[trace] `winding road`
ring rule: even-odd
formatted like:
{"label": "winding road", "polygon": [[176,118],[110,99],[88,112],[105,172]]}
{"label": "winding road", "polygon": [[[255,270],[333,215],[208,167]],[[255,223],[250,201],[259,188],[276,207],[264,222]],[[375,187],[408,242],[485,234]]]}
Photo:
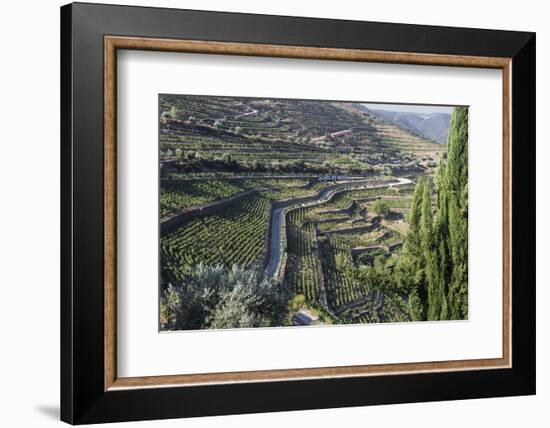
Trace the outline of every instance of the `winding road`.
{"label": "winding road", "polygon": [[293,206],[292,200],[287,201],[287,206],[274,209],[271,217],[269,247],[269,258],[265,270],[266,277],[273,278],[279,269],[279,267],[284,250],[282,244],[282,234],[286,232],[283,228],[285,212],[303,207],[308,207],[325,203],[331,200],[336,194],[347,191],[375,188],[394,187],[413,183],[410,179],[402,178],[396,178],[397,182],[374,185],[370,185],[366,184],[357,186],[353,181],[343,182],[338,188],[325,188],[320,191],[315,199],[306,203],[299,203]]}

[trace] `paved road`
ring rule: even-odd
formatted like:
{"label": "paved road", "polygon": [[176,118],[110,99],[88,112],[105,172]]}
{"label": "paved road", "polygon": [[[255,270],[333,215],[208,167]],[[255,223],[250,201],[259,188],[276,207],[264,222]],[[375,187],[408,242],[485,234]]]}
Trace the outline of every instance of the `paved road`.
{"label": "paved road", "polygon": [[[264,273],[270,278],[274,277],[279,267],[282,255],[282,232],[283,234],[282,226],[285,210],[293,204],[291,199],[286,207],[276,208],[273,212],[271,219],[270,232],[270,242],[269,259]],[[334,188],[325,188],[320,191],[314,201],[298,205],[296,206],[311,206],[328,200],[327,194],[334,192]],[[300,197],[295,200],[301,199]]]}
{"label": "paved road", "polygon": [[[183,182],[201,180],[223,179],[224,180],[240,180],[245,179],[250,180],[259,179],[257,180],[268,179],[302,179],[314,181],[318,179],[318,175],[302,175],[298,174],[294,175],[285,174],[273,175],[251,174],[242,174],[238,175],[215,175],[191,177],[179,178],[162,178],[161,181],[166,183],[175,182]],[[369,178],[364,176],[350,176],[346,181],[350,181],[357,180],[355,181],[365,180]],[[169,161],[175,161],[180,159],[169,158]],[[335,182],[339,182],[337,179]]]}
{"label": "paved road", "polygon": [[281,241],[282,228],[283,212],[284,208],[278,208],[273,211],[270,228],[271,228],[270,235],[270,241],[269,260],[264,273],[270,278],[274,277],[278,269],[282,254]]}
{"label": "paved road", "polygon": [[[265,273],[268,278],[273,278],[278,270],[282,255],[282,227],[285,210],[289,207],[276,208],[273,212],[271,219],[270,232],[270,239],[269,260],[266,266]],[[396,178],[397,182],[388,184],[374,185],[349,186],[354,181],[343,183],[341,187],[337,188],[322,189],[319,193],[317,198],[310,202],[297,205],[289,209],[295,209],[300,207],[318,205],[329,201],[332,197],[341,192],[361,189],[366,188],[378,188],[399,186],[414,183],[410,180],[405,178]]]}

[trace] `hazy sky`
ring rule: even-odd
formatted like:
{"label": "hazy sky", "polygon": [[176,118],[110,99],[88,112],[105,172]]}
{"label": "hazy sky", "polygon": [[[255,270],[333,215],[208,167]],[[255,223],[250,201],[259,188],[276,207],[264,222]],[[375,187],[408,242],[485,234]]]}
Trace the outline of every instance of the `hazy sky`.
{"label": "hazy sky", "polygon": [[393,104],[363,103],[368,108],[374,110],[384,110],[417,113],[421,114],[438,113],[452,113],[453,107],[451,106],[422,105],[395,104]]}

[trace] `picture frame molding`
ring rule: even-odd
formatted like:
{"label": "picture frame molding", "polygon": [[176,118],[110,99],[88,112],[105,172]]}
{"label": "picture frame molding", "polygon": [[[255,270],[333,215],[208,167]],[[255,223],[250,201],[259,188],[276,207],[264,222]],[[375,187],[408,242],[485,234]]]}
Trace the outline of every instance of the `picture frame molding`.
{"label": "picture frame molding", "polygon": [[[505,368],[511,366],[510,269],[511,236],[509,226],[511,211],[509,194],[511,190],[510,171],[510,134],[509,130],[510,98],[510,58],[422,54],[345,49],[202,41],[125,37],[106,35],[104,40],[105,52],[105,127],[104,145],[105,155],[105,253],[104,265],[105,275],[105,300],[104,304],[105,320],[105,390],[122,388],[155,387],[171,385],[176,386],[278,380],[290,380],[314,378],[326,378],[456,370]],[[353,366],[328,367],[305,369],[270,370],[203,374],[117,378],[116,373],[116,186],[116,69],[117,53],[118,49],[189,53],[215,55],[239,55],[287,58],[426,65],[438,65],[464,67],[491,68],[502,70],[503,124],[503,229],[503,358]]]}

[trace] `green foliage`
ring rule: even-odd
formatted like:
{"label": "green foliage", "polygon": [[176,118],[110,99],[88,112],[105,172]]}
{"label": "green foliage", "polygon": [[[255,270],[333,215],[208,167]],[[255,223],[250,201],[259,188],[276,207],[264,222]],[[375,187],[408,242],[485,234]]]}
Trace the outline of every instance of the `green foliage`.
{"label": "green foliage", "polygon": [[449,286],[450,318],[466,318],[468,314],[468,301],[467,297],[468,275],[467,271],[468,259],[468,168],[468,110],[464,107],[454,109],[448,141],[448,157],[445,178],[445,194],[448,211],[448,231],[451,274]]}
{"label": "green foliage", "polygon": [[211,215],[195,217],[188,220],[184,223],[161,236],[162,271],[181,280],[201,262],[211,265],[222,264],[229,267],[234,265],[248,267],[260,257],[265,247],[265,232],[270,210],[270,201],[266,198],[259,195],[250,195],[225,208],[224,210]]}
{"label": "green foliage", "polygon": [[290,301],[288,305],[288,311],[291,315],[292,314],[297,312],[305,306],[305,296],[302,294],[296,294]]}
{"label": "green foliage", "polygon": [[427,317],[428,320],[436,320],[440,318],[442,306],[447,304],[444,301],[444,295],[440,289],[437,274],[439,266],[438,262],[437,241],[434,233],[433,226],[432,199],[430,189],[430,184],[427,179],[424,183],[420,231],[422,253],[424,258],[425,268],[425,279],[427,287],[427,302],[428,306]]}
{"label": "green foliage", "polygon": [[176,107],[177,106],[172,106],[169,111],[169,115],[172,119],[176,119],[177,117],[178,111]]}
{"label": "green foliage", "polygon": [[[165,217],[182,209],[204,205],[214,201],[228,198],[245,191],[253,189],[267,189],[262,191],[262,195],[274,200],[303,196],[310,196],[315,194],[316,190],[308,187],[306,180],[288,178],[282,179],[272,179],[258,180],[212,178],[208,179],[183,180],[172,182],[168,181],[161,182],[160,193],[160,204],[161,216]],[[234,162],[230,155],[223,161],[230,163]],[[184,154],[178,155],[178,148],[175,155],[180,157]]]}
{"label": "green foliage", "polygon": [[366,285],[366,291],[369,292],[376,290],[390,293],[393,288],[393,280],[390,271],[386,268],[382,257],[377,257],[371,266],[366,266],[353,270],[352,276],[354,280]]}
{"label": "green foliage", "polygon": [[348,268],[349,268],[351,264],[349,259],[345,254],[341,253],[337,253],[335,256],[335,265],[336,269],[340,271],[344,271]]}
{"label": "green foliage", "polygon": [[309,313],[317,317],[321,323],[326,324],[333,324],[335,321],[334,317],[329,312],[322,308],[317,306],[313,303],[308,304],[304,295],[302,294],[297,294],[289,300],[287,307],[287,316],[286,325],[293,325],[293,318],[296,313],[302,309],[306,309]]}
{"label": "green foliage", "polygon": [[[273,201],[313,195],[333,182],[317,182],[316,176],[337,175],[375,177],[379,180],[402,174],[431,176],[436,159],[446,148],[360,112],[350,104],[164,95],[160,99],[161,217],[167,217],[187,208],[204,206],[251,189],[257,190],[215,212],[208,210],[161,235],[162,298],[160,311],[161,325],[168,330],[200,328],[239,328],[290,324],[293,314],[301,308],[318,315],[322,322],[352,323],[460,318],[467,312],[467,291],[463,279],[467,274],[463,219],[467,209],[467,188],[459,184],[467,175],[466,149],[457,144],[447,160],[439,165],[436,176],[411,185],[343,191],[319,206],[298,205],[284,217],[284,235],[281,239],[284,266],[283,287],[275,287],[259,279],[266,261],[270,214]],[[467,138],[467,127],[461,126],[458,111],[448,140]],[[246,178],[248,174],[285,177],[286,183]],[[409,208],[410,231],[405,239],[406,223],[399,220]],[[290,183],[291,174],[301,177],[302,183]],[[285,287],[297,296],[289,302]],[[330,134],[349,129],[345,136]],[[372,219],[371,211],[381,217]]]}
{"label": "green foliage", "polygon": [[319,265],[319,261],[313,244],[315,231],[312,223],[304,224],[305,209],[298,209],[290,211],[287,215],[287,231],[289,240],[287,249],[289,256],[286,267],[285,280],[289,288],[298,293],[303,294],[307,302],[314,302],[318,301],[319,295],[319,286],[322,273]]}
{"label": "green foliage", "polygon": [[352,303],[365,298],[368,292],[367,287],[353,280],[353,276],[352,261],[350,253],[350,247],[346,242],[344,235],[338,234],[334,234],[329,236],[321,247],[321,252],[323,256],[323,260],[322,267],[324,274],[328,302],[334,307],[338,307]]}
{"label": "green foliage", "polygon": [[281,325],[286,317],[286,307],[289,296],[284,289],[272,282],[259,280],[256,272],[237,267],[227,268],[221,265],[208,266],[200,263],[184,281],[175,285],[171,283],[163,290],[161,297],[161,318],[163,330],[175,330],[217,328],[243,328]]}
{"label": "green foliage", "polygon": [[411,320],[415,321],[419,321],[425,319],[424,306],[417,289],[413,289],[408,296],[408,303],[409,307],[408,310],[411,317]]}
{"label": "green foliage", "polygon": [[[388,174],[414,170],[420,171],[418,161],[424,152],[443,152],[444,147],[392,124],[380,122],[362,113],[360,107],[347,103],[341,103],[293,100],[258,100],[223,97],[162,95],[159,100],[161,117],[183,121],[176,126],[170,121],[161,120],[160,144],[162,149],[181,147],[185,151],[192,150],[204,152],[204,158],[223,156],[226,152],[234,157],[236,164],[229,169],[227,164],[219,163],[211,166],[216,170],[231,171],[238,165],[240,172],[244,172],[258,160],[262,162],[266,171],[301,172],[347,174],[362,174],[376,172]],[[330,134],[349,129],[349,134],[334,138]],[[194,171],[204,170],[199,166]]]}
{"label": "green foliage", "polygon": [[432,211],[432,196],[429,182],[419,179],[414,193],[409,216],[410,229],[405,240],[402,260],[400,260],[398,276],[402,285],[409,291],[409,310],[412,318],[433,320],[448,319],[465,319],[468,315],[468,157],[468,108],[458,107],[453,112],[449,134],[447,159],[440,164],[434,179],[436,191],[436,212]]}
{"label": "green foliage", "polygon": [[[422,207],[424,188],[424,180],[421,176],[417,182],[414,192],[410,210],[408,215],[409,231],[406,236],[404,243],[402,255],[397,267],[396,276],[398,283],[410,293],[414,291],[425,307],[426,303],[425,274],[425,267],[426,263],[422,249],[420,228],[421,224]],[[426,308],[424,307],[421,312],[424,313]]]}
{"label": "green foliage", "polygon": [[[386,263],[389,253],[381,246],[395,243],[403,239],[400,233],[384,226],[377,224],[371,232],[359,233],[351,231],[347,233],[329,233],[333,229],[346,228],[371,224],[367,219],[362,219],[365,203],[371,203],[366,199],[387,195],[394,195],[395,191],[390,188],[369,188],[360,190],[351,190],[339,193],[331,200],[320,206],[298,208],[290,211],[287,215],[288,256],[285,274],[285,283],[297,293],[303,294],[308,308],[319,303],[322,294],[319,290],[324,289],[328,308],[338,311],[345,310],[346,306],[359,303],[357,313],[367,309],[360,304],[369,298],[370,284],[353,279],[354,265],[375,264],[382,266],[381,271],[390,269],[385,275],[391,275],[390,262]],[[337,322],[374,322],[379,319],[373,315],[360,315],[356,318],[345,316]],[[352,247],[373,246],[377,248],[358,253],[352,256]],[[349,223],[350,215],[357,221]],[[402,192],[412,191],[412,187]],[[344,218],[343,223],[337,220]],[[356,199],[363,200],[360,204]],[[317,188],[319,182],[313,186]]]}
{"label": "green foliage", "polygon": [[372,210],[378,215],[383,216],[381,217],[386,217],[390,214],[390,210],[387,203],[381,200],[376,200],[372,206]]}
{"label": "green foliage", "polygon": [[[392,267],[393,266],[385,257],[376,257],[373,265],[356,268],[350,273],[354,282],[363,283],[370,296],[366,304],[360,310],[359,314],[356,313],[353,317],[364,322],[406,321],[416,320],[421,319],[421,314],[422,308],[419,303],[419,299],[413,300],[412,305],[419,313],[416,318],[411,315],[411,311],[405,301],[406,296],[399,287],[396,287],[395,274]],[[348,317],[358,310],[352,309],[348,315]]]}

